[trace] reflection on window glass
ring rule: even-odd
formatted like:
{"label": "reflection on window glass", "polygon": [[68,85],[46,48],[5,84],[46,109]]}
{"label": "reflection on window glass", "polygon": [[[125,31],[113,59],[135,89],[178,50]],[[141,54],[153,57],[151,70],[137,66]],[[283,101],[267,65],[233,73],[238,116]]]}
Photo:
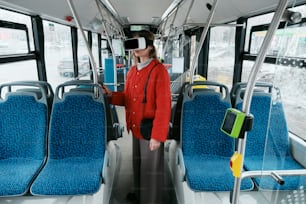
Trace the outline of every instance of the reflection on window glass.
{"label": "reflection on window glass", "polygon": [[[274,56],[296,57],[300,57],[304,58],[306,57],[305,52],[306,54],[306,27],[289,27],[285,29],[281,29],[277,30],[275,34],[267,52],[267,55]],[[259,51],[267,31],[258,31],[252,33],[251,42],[250,53],[253,54],[258,54]]]}
{"label": "reflection on window glass", "polygon": [[73,64],[72,51],[71,34],[70,27],[48,21],[43,21],[43,26],[45,37],[45,56],[47,77],[48,81],[54,88],[61,83],[71,79],[73,76]]}
{"label": "reflection on window glass", "polygon": [[280,66],[276,66],[275,75],[274,85],[280,89],[281,93],[282,101],[285,109],[286,117],[288,125],[290,131],[306,140],[305,130],[306,116],[305,114],[306,110],[306,73],[305,69],[291,66],[284,66],[278,65]]}
{"label": "reflection on window glass", "polygon": [[273,17],[274,13],[269,13],[264,15],[253,17],[248,19],[247,24],[246,34],[245,47],[245,51],[247,51],[249,46],[250,31],[253,26],[261,25],[265,24],[269,24],[271,21]]}
{"label": "reflection on window glass", "polygon": [[[29,34],[30,46],[30,50],[33,51],[34,51],[34,45],[32,32],[32,28],[31,19],[29,16],[14,12],[9,11],[4,9],[0,9],[0,20],[1,20],[18,23],[23,24],[25,24],[27,26]],[[8,48],[10,48],[16,46],[15,44],[11,45],[11,42],[7,40],[9,36],[3,33],[4,30],[1,29],[0,32],[0,44],[2,44],[1,40],[7,42],[7,44],[3,46],[8,46]],[[27,53],[28,51],[27,44],[21,43],[20,45],[20,49],[17,50],[17,53]],[[17,37],[19,41],[23,41],[24,37],[26,36],[24,32],[22,32],[22,34],[16,36],[14,30],[14,33],[14,41]],[[18,31],[19,34],[22,31]],[[17,54],[15,53],[9,53],[12,54]],[[11,28],[10,31],[11,32],[12,32]]]}
{"label": "reflection on window glass", "polygon": [[232,85],[232,82],[234,66],[235,44],[235,27],[216,27],[211,29],[210,40],[209,57],[208,70],[208,74],[207,78],[211,81],[215,81],[227,85],[229,89]]}
{"label": "reflection on window glass", "polygon": [[2,64],[0,66],[0,83],[11,82],[11,81],[30,80],[38,80],[37,66],[35,60],[30,60],[26,61],[18,62]]}

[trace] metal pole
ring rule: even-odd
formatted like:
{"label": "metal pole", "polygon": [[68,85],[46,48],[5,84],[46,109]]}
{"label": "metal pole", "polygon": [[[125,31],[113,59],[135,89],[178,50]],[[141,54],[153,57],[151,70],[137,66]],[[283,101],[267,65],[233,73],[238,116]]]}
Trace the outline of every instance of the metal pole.
{"label": "metal pole", "polygon": [[91,65],[93,70],[93,82],[96,84],[98,84],[98,77],[97,68],[92,52],[91,48],[90,48],[87,40],[83,29],[81,23],[77,14],[74,6],[72,2],[72,0],[67,0],[68,4],[73,15],[77,26],[79,30],[80,30],[84,41],[86,45],[86,47],[88,51],[89,56]]}
{"label": "metal pole", "polygon": [[187,22],[189,15],[194,3],[194,0],[192,0],[189,6],[185,19],[183,25],[186,25],[187,23]]}
{"label": "metal pole", "polygon": [[276,174],[280,176],[297,176],[306,175],[306,169],[298,169],[294,170],[275,170],[257,171],[248,171],[244,172],[244,174],[240,177],[243,178],[254,177],[271,176],[272,173]]}
{"label": "metal pole", "polygon": [[[245,93],[242,110],[247,116],[250,112],[250,110],[251,98],[253,93],[253,89],[255,84],[257,74],[259,70],[262,65],[266,55],[267,50],[274,35],[278,27],[280,21],[282,17],[283,13],[286,8],[288,1],[289,0],[280,0],[279,4],[274,15],[271,23],[263,42],[255,62],[250,74]],[[238,204],[238,200],[240,191],[241,181],[242,178],[238,177],[235,177],[235,180],[233,192],[233,198],[232,203],[234,204]],[[242,156],[242,160],[241,169],[240,171],[242,171],[244,159],[245,146],[246,146],[247,133],[245,133],[245,137],[243,139],[239,139],[238,144],[238,153],[243,155]]]}
{"label": "metal pole", "polygon": [[[194,83],[193,82],[193,77],[197,61],[202,47],[207,34],[208,30],[210,26],[215,12],[218,0],[215,0],[212,6],[211,10],[207,19],[206,26],[205,26],[201,36],[200,41],[195,54],[192,64],[190,72],[190,84]],[[191,91],[192,93],[192,88]]]}
{"label": "metal pole", "polygon": [[112,44],[107,28],[103,19],[102,11],[99,2],[98,4],[98,0],[94,1],[96,2],[98,9],[102,19],[102,24],[103,28],[105,31],[108,43],[109,43],[112,54],[113,61],[114,77],[114,91],[117,91],[117,71],[116,62],[116,58]]}

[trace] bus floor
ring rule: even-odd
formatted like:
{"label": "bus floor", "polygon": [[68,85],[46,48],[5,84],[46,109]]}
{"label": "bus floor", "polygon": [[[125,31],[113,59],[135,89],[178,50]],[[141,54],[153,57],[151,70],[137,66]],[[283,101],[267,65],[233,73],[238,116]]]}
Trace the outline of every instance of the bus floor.
{"label": "bus floor", "polygon": [[[115,143],[119,146],[121,154],[121,162],[119,174],[116,182],[113,189],[112,204],[133,204],[133,201],[128,201],[126,197],[128,193],[132,191],[133,185],[133,178],[132,155],[132,133],[127,134],[126,127],[122,138],[119,138]],[[167,163],[165,162],[165,175],[164,198],[164,204],[177,204],[176,198],[173,186],[171,182],[171,178]],[[119,118],[119,122],[125,126],[125,112],[123,107],[117,107],[118,116]],[[167,156],[165,151],[165,158]]]}

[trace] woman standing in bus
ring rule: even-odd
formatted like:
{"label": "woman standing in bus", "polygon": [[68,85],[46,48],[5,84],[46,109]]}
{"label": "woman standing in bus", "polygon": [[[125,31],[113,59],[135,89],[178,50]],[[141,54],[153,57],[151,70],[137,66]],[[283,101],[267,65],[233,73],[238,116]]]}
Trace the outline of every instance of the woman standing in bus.
{"label": "woman standing in bus", "polygon": [[[123,92],[112,92],[106,87],[106,92],[110,99],[110,103],[116,105],[121,105],[125,106],[126,114],[126,123],[128,131],[132,131],[133,137],[133,164],[135,188],[136,197],[139,199],[140,204],[158,204],[163,202],[163,182],[164,168],[164,146],[163,142],[167,139],[171,110],[171,99],[169,74],[163,65],[157,59],[156,49],[153,44],[154,38],[154,34],[148,31],[140,31],[133,36],[136,38],[144,37],[146,44],[146,49],[137,49],[133,51],[134,64],[128,73],[124,90]],[[141,132],[141,121],[145,118],[153,119],[153,125],[150,138],[145,139]]]}

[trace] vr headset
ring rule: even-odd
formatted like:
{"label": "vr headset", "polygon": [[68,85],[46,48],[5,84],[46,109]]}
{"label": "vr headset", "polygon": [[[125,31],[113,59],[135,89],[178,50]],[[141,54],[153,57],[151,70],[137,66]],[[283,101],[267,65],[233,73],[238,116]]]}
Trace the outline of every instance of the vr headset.
{"label": "vr headset", "polygon": [[153,45],[153,41],[151,40],[149,40],[143,37],[139,37],[137,38],[133,38],[125,40],[124,43],[125,50],[131,50],[146,49],[148,46]]}

